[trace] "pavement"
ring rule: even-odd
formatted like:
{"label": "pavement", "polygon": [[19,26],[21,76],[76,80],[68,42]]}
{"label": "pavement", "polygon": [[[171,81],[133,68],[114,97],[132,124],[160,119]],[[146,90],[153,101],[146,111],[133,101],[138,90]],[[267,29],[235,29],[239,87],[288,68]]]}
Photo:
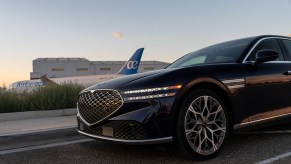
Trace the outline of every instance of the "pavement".
{"label": "pavement", "polygon": [[[76,108],[69,108],[71,109],[66,109],[46,111],[31,111],[27,112],[5,113],[0,113],[0,136],[6,136],[39,132],[56,130],[72,128],[77,128],[76,113],[77,113]],[[291,128],[290,123],[285,123],[287,124],[282,124],[275,126],[259,129],[254,130],[256,131],[249,131],[245,133],[249,134],[253,134],[270,133],[276,134],[280,133],[291,134]]]}
{"label": "pavement", "polygon": [[[0,137],[5,136],[23,134],[47,131],[64,129],[73,128],[77,128],[76,113],[77,113],[76,108],[69,108],[71,109],[66,109],[46,111],[31,111],[27,112],[5,113],[0,113]],[[249,131],[245,134],[260,134],[264,133],[281,134],[285,133],[286,134],[291,134],[291,128],[290,123],[287,123],[265,128],[257,129],[254,131]]]}
{"label": "pavement", "polygon": [[44,111],[25,112],[6,114],[0,114],[0,163],[8,164],[13,163],[82,163],[106,163],[219,163],[223,164],[232,163],[257,163],[261,164],[270,163],[290,163],[291,159],[291,124],[289,123],[240,134],[233,135],[228,141],[222,151],[216,158],[206,161],[193,161],[186,159],[180,155],[176,148],[172,144],[142,145],[137,146],[133,145],[126,145],[94,140],[78,134],[76,130],[77,123],[76,120],[76,109],[70,109],[68,110]]}
{"label": "pavement", "polygon": [[[22,134],[45,131],[63,129],[69,128],[73,128],[77,126],[76,117],[76,109],[70,109],[71,112],[60,112],[60,110],[50,111],[45,111],[41,112],[39,111],[29,112],[9,113],[9,115],[5,114],[0,114],[0,118],[6,118],[4,119],[0,119],[0,136],[6,136]],[[18,117],[22,115],[23,115],[23,119],[22,119]]]}

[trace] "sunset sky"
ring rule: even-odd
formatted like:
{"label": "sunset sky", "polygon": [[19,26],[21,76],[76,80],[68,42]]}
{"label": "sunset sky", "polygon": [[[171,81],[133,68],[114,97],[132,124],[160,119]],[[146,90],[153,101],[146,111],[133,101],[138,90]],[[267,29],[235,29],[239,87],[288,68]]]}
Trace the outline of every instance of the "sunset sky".
{"label": "sunset sky", "polygon": [[4,83],[8,85],[15,81],[29,79],[29,74],[32,70],[32,60],[41,57],[82,57],[92,60],[127,60],[137,48],[145,47],[142,60],[155,60],[171,62],[185,54],[198,49],[215,43],[243,37],[266,34],[291,35],[291,0],[221,0],[217,1],[203,0],[105,0],[0,0],[0,86]]}

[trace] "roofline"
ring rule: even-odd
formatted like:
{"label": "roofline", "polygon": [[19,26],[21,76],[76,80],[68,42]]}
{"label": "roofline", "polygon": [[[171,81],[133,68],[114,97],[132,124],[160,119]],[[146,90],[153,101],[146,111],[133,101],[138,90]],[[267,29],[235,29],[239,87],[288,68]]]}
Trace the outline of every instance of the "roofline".
{"label": "roofline", "polygon": [[267,37],[275,37],[284,38],[291,39],[291,37],[289,36],[275,35],[260,35],[256,37],[259,39]]}
{"label": "roofline", "polygon": [[[267,38],[278,38],[287,39],[291,39],[291,37],[287,36],[275,35],[260,35],[258,36],[254,36],[254,38],[242,54],[244,54],[249,53],[255,44],[262,39]],[[237,61],[237,63],[241,63],[245,60],[245,56],[240,56]]]}

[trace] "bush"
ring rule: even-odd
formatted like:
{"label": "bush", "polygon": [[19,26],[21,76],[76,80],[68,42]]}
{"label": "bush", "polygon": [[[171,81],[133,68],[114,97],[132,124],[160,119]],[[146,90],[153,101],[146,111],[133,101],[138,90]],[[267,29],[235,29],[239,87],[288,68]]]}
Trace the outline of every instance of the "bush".
{"label": "bush", "polygon": [[19,97],[15,94],[9,91],[3,90],[1,90],[0,93],[0,113],[14,112],[23,111],[24,108],[23,107],[24,104],[22,99],[18,98]]}
{"label": "bush", "polygon": [[78,94],[83,88],[81,85],[69,83],[68,84],[56,85],[50,85],[43,87],[38,88],[36,91],[29,93],[18,94],[8,91],[3,91],[3,89],[0,93],[0,113],[15,112],[28,111],[51,110],[59,109],[70,108],[76,107],[76,103],[78,98]]}

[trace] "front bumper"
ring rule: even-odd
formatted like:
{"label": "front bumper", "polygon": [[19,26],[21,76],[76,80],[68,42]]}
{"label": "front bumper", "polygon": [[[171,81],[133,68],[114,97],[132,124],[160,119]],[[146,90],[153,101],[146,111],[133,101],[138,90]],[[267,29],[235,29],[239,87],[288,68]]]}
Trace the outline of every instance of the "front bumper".
{"label": "front bumper", "polygon": [[[143,128],[136,126],[138,124],[133,124],[129,122],[123,122],[114,121],[110,123],[103,126],[99,126],[94,128],[91,128],[86,125],[78,118],[78,129],[77,131],[81,134],[91,138],[104,140],[108,141],[124,143],[129,144],[150,144],[171,142],[173,137],[168,137],[152,139],[149,139],[147,134],[145,130]],[[112,131],[107,129],[109,129],[112,128]],[[122,123],[119,125],[117,124]]]}
{"label": "front bumper", "polygon": [[152,144],[157,143],[172,142],[172,128],[171,107],[174,98],[172,97],[170,98],[163,98],[155,100],[151,100],[130,102],[124,103],[122,107],[115,113],[111,116],[105,120],[95,125],[87,125],[86,123],[79,114],[77,115],[78,127],[78,131],[79,133],[92,138],[124,143],[129,144]]}

